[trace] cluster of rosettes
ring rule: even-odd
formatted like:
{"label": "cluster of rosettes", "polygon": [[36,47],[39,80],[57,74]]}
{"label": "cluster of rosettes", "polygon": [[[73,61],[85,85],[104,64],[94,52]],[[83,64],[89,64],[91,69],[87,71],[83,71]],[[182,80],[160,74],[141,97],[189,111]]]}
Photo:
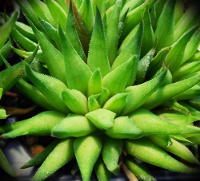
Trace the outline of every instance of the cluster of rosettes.
{"label": "cluster of rosettes", "polygon": [[[145,166],[145,162],[173,171],[191,173],[196,171],[172,157],[167,152],[171,153],[192,163],[199,164],[198,160],[186,146],[192,146],[197,149],[196,145],[200,144],[200,129],[192,123],[200,119],[200,98],[199,94],[200,88],[200,77],[199,70],[200,58],[198,48],[200,42],[199,21],[200,14],[194,2],[184,14],[184,2],[180,0],[129,0],[125,1],[119,0],[73,0],[69,1],[61,0],[48,0],[44,2],[39,0],[16,0],[26,17],[30,27],[22,23],[16,21],[17,13],[10,19],[2,14],[6,22],[0,30],[5,32],[6,26],[10,27],[6,39],[11,31],[10,40],[3,46],[1,59],[8,68],[0,73],[0,90],[4,93],[14,85],[19,91],[38,105],[46,110],[29,119],[0,127],[3,138],[13,138],[25,135],[53,136],[54,140],[49,146],[21,168],[25,168],[43,163],[31,180],[39,181],[47,178],[68,162],[75,158],[84,181],[89,181],[93,170],[97,176],[98,180],[110,180],[111,174],[119,174],[120,165],[124,165],[141,180],[155,180]],[[8,51],[14,40],[21,49],[12,47],[13,51],[26,59],[11,67],[4,57],[4,50]]]}

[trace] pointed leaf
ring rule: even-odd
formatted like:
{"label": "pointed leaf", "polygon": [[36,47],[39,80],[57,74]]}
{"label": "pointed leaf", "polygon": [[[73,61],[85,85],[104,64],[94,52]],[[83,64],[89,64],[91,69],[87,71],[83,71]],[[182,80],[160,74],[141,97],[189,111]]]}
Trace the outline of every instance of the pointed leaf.
{"label": "pointed leaf", "polygon": [[125,46],[125,47],[118,56],[114,62],[112,66],[112,70],[123,64],[125,62],[129,60],[133,55],[137,55],[138,59],[140,56],[140,52],[142,39],[143,31],[143,23],[142,21],[139,25],[138,30],[137,28],[136,34],[135,32],[133,37],[131,37],[131,38],[128,42],[127,46]]}
{"label": "pointed leaf", "polygon": [[95,111],[96,110],[100,108],[100,106],[98,102],[94,97],[92,94],[88,99],[88,106],[89,112]]}
{"label": "pointed leaf", "polygon": [[19,136],[35,134],[50,134],[51,132],[52,127],[56,126],[58,123],[66,117],[67,116],[57,111],[47,111],[45,112],[39,113],[39,114],[25,121],[21,126],[10,132],[6,133],[3,134],[2,137],[7,138],[14,138]]}
{"label": "pointed leaf", "polygon": [[[65,139],[61,140],[51,153],[49,155],[46,159],[42,165],[38,170],[32,179],[32,181],[41,181],[45,179],[51,175],[55,172],[65,164],[74,158],[73,147],[73,141],[75,141],[71,138],[72,139]],[[51,165],[51,167],[48,166]]]}
{"label": "pointed leaf", "polygon": [[156,181],[156,179],[151,175],[149,171],[145,165],[145,163],[137,161],[137,160],[130,156],[126,156],[128,157],[125,157],[124,162],[127,167],[137,178],[141,180]]}
{"label": "pointed leaf", "polygon": [[150,65],[150,64],[155,52],[155,49],[151,49],[138,63],[137,73],[136,76],[136,80],[138,84],[140,84],[144,82],[146,77],[146,74]]}
{"label": "pointed leaf", "polygon": [[10,165],[5,156],[1,149],[0,150],[0,167],[6,172],[13,177],[14,177],[18,176],[16,174]]}
{"label": "pointed leaf", "polygon": [[62,91],[61,94],[62,99],[67,106],[68,106],[71,111],[77,114],[81,114],[84,115],[88,112],[87,99],[80,91],[74,90],[66,89]]}
{"label": "pointed leaf", "polygon": [[65,32],[67,37],[76,51],[79,55],[84,61],[85,62],[87,62],[87,59],[85,54],[81,43],[77,32],[75,23],[74,18],[72,6],[72,2],[71,4],[70,2],[69,9],[67,17],[66,26]]}
{"label": "pointed leaf", "polygon": [[[63,51],[63,57],[64,55],[66,74],[67,80],[67,84],[70,89],[75,89],[82,92],[82,93],[86,94],[87,89],[89,81],[91,76],[91,72],[87,65],[85,63],[80,57],[75,50],[65,35],[63,31],[59,25],[59,27],[58,32],[62,47]],[[76,68],[79,67],[79,69]]]}
{"label": "pointed leaf", "polygon": [[153,47],[154,45],[155,37],[153,29],[151,25],[151,21],[149,12],[148,5],[147,5],[145,10],[143,18],[144,24],[144,29],[142,41],[141,53],[141,57],[145,56]]}
{"label": "pointed leaf", "polygon": [[181,93],[187,90],[192,87],[200,81],[200,76],[193,76],[191,78],[176,82],[176,83],[166,85],[159,88],[152,94],[144,104],[143,107],[148,109],[152,109],[163,103],[164,101],[168,100]]}
{"label": "pointed leaf", "polygon": [[[178,172],[189,173],[193,172],[194,170],[190,168],[179,162],[170,156],[160,148],[155,145],[147,139],[145,138],[140,138],[142,139],[132,140],[128,140],[124,141],[124,147],[126,152],[131,155],[153,165],[154,165],[170,170]],[[151,157],[149,156],[150,154],[151,156]]]}
{"label": "pointed leaf", "polygon": [[0,33],[1,37],[0,42],[0,49],[1,49],[3,45],[4,45],[8,38],[17,19],[18,18],[18,14],[20,14],[16,11],[15,11],[12,17],[4,24],[0,27]]}
{"label": "pointed leaf", "polygon": [[47,65],[48,69],[50,73],[53,77],[57,78],[63,82],[66,83],[66,75],[64,61],[63,55],[49,42],[35,26],[29,20],[29,23],[31,26],[38,40],[44,55],[45,62]]}
{"label": "pointed leaf", "polygon": [[25,71],[31,81],[34,85],[49,101],[56,109],[64,113],[68,113],[69,111],[68,107],[63,103],[60,93],[65,89],[67,88],[65,84],[60,81],[59,80],[49,76],[35,72],[32,70],[28,64],[25,64]]}
{"label": "pointed leaf", "polygon": [[85,115],[96,127],[100,129],[104,129],[106,130],[112,127],[113,126],[114,118],[116,115],[115,113],[105,109],[97,109],[97,110],[90,112]]}
{"label": "pointed leaf", "polygon": [[112,128],[108,129],[105,133],[107,135],[112,138],[119,139],[132,138],[136,138],[141,136],[143,132],[134,125],[132,121],[128,117],[122,116],[123,117],[119,117],[114,120],[114,124]]}
{"label": "pointed leaf", "polygon": [[99,98],[98,97],[98,101],[101,107],[105,104],[105,103],[110,97],[110,93],[108,89],[103,87],[102,90],[102,91]]}
{"label": "pointed leaf", "polygon": [[75,0],[72,0],[72,4],[74,16],[74,19],[77,31],[78,34],[82,45],[85,53],[87,55],[89,48],[89,44],[91,36],[91,35],[86,27],[84,22],[78,10],[74,1]]}
{"label": "pointed leaf", "polygon": [[162,119],[155,115],[151,112],[145,109],[141,108],[137,110],[129,116],[130,118],[137,127],[143,131],[144,131],[144,135],[164,134],[170,135],[181,134],[185,134],[196,133],[200,132],[200,131],[195,129],[184,127],[186,126],[180,126],[169,122]]}
{"label": "pointed leaf", "polygon": [[79,7],[79,11],[84,22],[89,32],[92,33],[94,20],[93,14],[92,3],[91,5],[91,0],[84,0],[82,3],[80,9]]}
{"label": "pointed leaf", "polygon": [[44,150],[34,157],[28,162],[21,167],[21,169],[23,169],[37,165],[42,164],[48,156],[50,154],[60,141],[61,140],[56,139],[50,143]]}
{"label": "pointed leaf", "polygon": [[25,96],[31,100],[38,105],[46,109],[51,110],[55,110],[55,108],[43,94],[35,87],[28,83],[22,79],[20,79],[16,84],[17,89]]}
{"label": "pointed leaf", "polygon": [[122,0],[117,0],[115,4],[111,15],[107,24],[106,33],[105,31],[106,38],[107,50],[108,54],[108,58],[110,62],[111,66],[112,65],[117,56],[118,37],[118,27],[120,12],[122,4]]}
{"label": "pointed leaf", "polygon": [[54,18],[54,20],[56,23],[57,25],[58,23],[59,22],[64,30],[65,27],[66,25],[67,14],[66,13],[60,6],[56,1],[52,0],[47,0],[45,1],[53,18]]}
{"label": "pointed leaf", "polygon": [[101,16],[99,11],[97,7],[96,14],[94,29],[92,35],[92,37],[90,43],[88,58],[88,65],[91,70],[92,71],[97,70],[95,69],[99,68],[103,77],[110,72],[110,66],[107,53],[106,44],[103,29],[103,25],[101,20]]}
{"label": "pointed leaf", "polygon": [[119,114],[126,103],[128,101],[126,101],[128,94],[129,93],[121,93],[117,94],[109,99],[104,105],[103,108],[111,111],[116,113],[117,115]]}
{"label": "pointed leaf", "polygon": [[174,20],[174,13],[175,5],[176,1],[174,1],[168,0],[164,6],[164,7],[160,16],[158,20],[157,27],[155,33],[155,38],[158,39],[157,47],[156,48],[158,52],[161,48],[163,48],[168,46],[172,46],[171,45],[173,42]]}
{"label": "pointed leaf", "polygon": [[123,147],[122,140],[119,140],[108,137],[106,137],[106,138],[103,145],[102,152],[102,157],[105,164],[108,170],[114,174],[117,174],[119,171],[119,165],[118,167],[119,158],[122,152]]}
{"label": "pointed leaf", "polygon": [[57,125],[52,129],[51,135],[54,137],[60,138],[73,137],[78,137],[85,136],[95,131],[96,129],[96,127],[84,116],[74,114],[70,114]]}
{"label": "pointed leaf", "polygon": [[125,115],[132,112],[138,108],[145,103],[148,99],[155,91],[160,85],[164,79],[166,75],[166,71],[165,69],[162,73],[153,79],[142,84],[135,86],[133,86],[127,87],[125,91],[129,93],[128,97],[127,98],[127,102],[123,108],[121,114],[124,115]]}
{"label": "pointed leaf", "polygon": [[102,159],[102,158],[99,157],[96,163],[95,162],[94,170],[99,181],[100,180],[109,181],[111,177],[111,172],[109,171],[108,170],[105,165]]}
{"label": "pointed leaf", "polygon": [[102,92],[102,80],[101,73],[99,68],[97,68],[93,73],[88,85],[88,89],[87,94],[89,98],[90,95],[97,94],[98,94]]}
{"label": "pointed leaf", "polygon": [[172,74],[173,75],[179,68],[182,63],[184,55],[185,48],[188,42],[192,35],[196,30],[198,26],[195,26],[193,27],[182,35],[172,46],[172,48],[170,52],[168,54],[165,60],[166,65],[168,66]]}
{"label": "pointed leaf", "polygon": [[[12,66],[7,69],[4,70],[0,72],[0,78],[1,76],[0,83],[0,88],[3,88],[3,94],[4,94],[19,80],[22,76],[24,72],[24,69],[23,62],[27,61],[25,62],[31,63],[33,60],[37,52],[38,48],[38,45],[36,48],[30,57],[29,57],[23,61],[16,64],[17,65]],[[2,59],[4,59],[3,56]]]}
{"label": "pointed leaf", "polygon": [[133,57],[129,59],[129,60],[106,75],[103,79],[103,86],[107,88],[112,96],[118,93],[119,93],[123,92],[126,86],[126,84],[130,76],[132,71],[133,71],[134,65],[136,61],[136,59],[134,55]]}
{"label": "pointed leaf", "polygon": [[74,144],[74,151],[78,165],[80,169],[82,177],[83,180],[88,181],[89,181],[92,173],[93,168],[101,152],[102,145],[101,140],[98,136],[94,135],[89,135],[91,136],[80,137],[75,139]]}

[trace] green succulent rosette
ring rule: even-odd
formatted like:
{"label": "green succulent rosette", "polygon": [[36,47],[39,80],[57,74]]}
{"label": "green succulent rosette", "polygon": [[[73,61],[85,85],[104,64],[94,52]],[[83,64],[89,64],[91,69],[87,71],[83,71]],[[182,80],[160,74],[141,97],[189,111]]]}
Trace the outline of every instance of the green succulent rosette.
{"label": "green succulent rosette", "polygon": [[199,52],[200,34],[198,30],[200,14],[195,1],[184,13],[184,2],[180,0],[175,1],[169,0],[126,0],[95,0],[73,0],[69,1],[61,0],[56,1],[52,0],[41,1],[37,0],[16,0],[25,15],[30,26],[17,22],[11,34],[12,38],[16,41],[20,48],[12,48],[17,54],[29,60],[21,62],[20,67],[26,74],[16,81],[16,86],[20,92],[46,110],[27,120],[23,120],[0,128],[3,138],[13,138],[25,135],[48,135],[56,139],[44,150],[21,168],[42,164],[32,179],[34,181],[44,180],[72,159],[76,159],[83,181],[89,181],[94,169],[98,180],[110,180],[111,174],[118,174],[120,169],[119,159],[123,162],[129,170],[142,180],[155,180],[145,166],[145,162],[166,169],[178,172],[193,173],[197,171],[185,165],[173,157],[168,152],[192,163],[199,164],[198,158],[188,149],[187,145],[195,146],[199,144],[200,129],[193,123],[199,120],[200,111],[199,90],[200,75],[199,71]]}

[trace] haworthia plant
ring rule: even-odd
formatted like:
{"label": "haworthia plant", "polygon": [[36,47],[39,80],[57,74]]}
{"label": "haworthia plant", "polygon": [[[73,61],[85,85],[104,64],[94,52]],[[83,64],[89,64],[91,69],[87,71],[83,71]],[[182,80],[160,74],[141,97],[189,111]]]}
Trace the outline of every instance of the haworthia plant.
{"label": "haworthia plant", "polygon": [[[178,172],[192,173],[197,171],[180,161],[175,155],[195,164],[199,164],[198,158],[186,147],[191,144],[194,149],[199,145],[200,129],[195,126],[200,117],[200,71],[199,67],[200,55],[198,48],[200,40],[199,25],[200,14],[197,9],[198,2],[193,3],[184,13],[184,1],[178,0],[124,0],[67,0],[48,0],[44,1],[36,0],[15,0],[22,10],[30,26],[16,21],[17,13],[7,20],[0,30],[4,32],[6,36],[0,35],[0,64],[5,63],[8,68],[0,72],[0,96],[15,85],[20,92],[39,106],[46,110],[29,119],[0,127],[1,137],[9,139],[25,135],[50,136],[55,140],[44,150],[21,168],[42,164],[31,180],[37,181],[46,179],[72,159],[76,160],[77,168],[72,171],[79,170],[84,181],[89,181],[93,172],[96,174],[98,180],[110,180],[113,174],[119,174],[121,164],[125,166],[140,180],[155,180],[146,167],[144,162],[166,169]],[[15,53],[28,59],[11,67],[6,60],[10,50],[10,44]],[[0,109],[0,118],[7,118],[5,110]],[[2,167],[14,176],[7,163]],[[4,27],[9,27],[9,31],[5,32]],[[7,43],[8,35],[12,35]],[[17,47],[13,44],[13,39],[16,43]],[[0,15],[2,20],[5,15]]]}

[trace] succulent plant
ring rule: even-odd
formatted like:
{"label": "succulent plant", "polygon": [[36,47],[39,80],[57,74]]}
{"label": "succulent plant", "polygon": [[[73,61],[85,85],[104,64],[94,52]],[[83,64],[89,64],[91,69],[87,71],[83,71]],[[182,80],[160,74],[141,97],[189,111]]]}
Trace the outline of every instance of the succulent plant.
{"label": "succulent plant", "polygon": [[[90,180],[93,169],[99,180],[109,180],[112,174],[117,174],[120,169],[120,165],[124,165],[141,180],[155,180],[145,166],[144,162],[177,172],[192,173],[197,171],[187,166],[168,154],[169,152],[192,163],[199,164],[198,160],[186,146],[193,146],[196,150],[199,143],[200,130],[193,122],[198,121],[200,117],[200,101],[199,97],[200,83],[199,52],[200,34],[198,30],[200,13],[197,9],[198,5],[194,2],[184,13],[184,2],[180,0],[95,0],[73,0],[69,1],[61,0],[48,0],[44,2],[39,0],[16,0],[26,17],[30,27],[17,21],[11,33],[11,38],[15,41],[18,48],[11,47],[17,54],[27,59],[10,68],[10,64],[2,57],[8,68],[8,74],[2,76],[0,82],[1,87],[8,85],[10,89],[14,83],[19,91],[38,105],[46,110],[29,119],[0,127],[3,138],[13,138],[25,135],[51,136],[55,139],[49,146],[21,168],[42,164],[32,179],[36,181],[44,180],[68,162],[75,158],[84,181]],[[11,71],[16,72],[15,81],[7,83],[2,81]],[[5,22],[10,18],[4,16]]]}

